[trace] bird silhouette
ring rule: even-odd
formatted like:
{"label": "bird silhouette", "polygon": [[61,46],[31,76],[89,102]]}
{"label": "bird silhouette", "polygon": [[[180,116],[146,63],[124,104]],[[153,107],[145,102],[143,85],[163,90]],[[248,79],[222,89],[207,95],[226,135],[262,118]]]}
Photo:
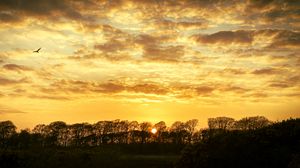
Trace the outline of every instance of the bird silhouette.
{"label": "bird silhouette", "polygon": [[35,51],[32,52],[40,53],[38,52],[42,49],[40,48]]}

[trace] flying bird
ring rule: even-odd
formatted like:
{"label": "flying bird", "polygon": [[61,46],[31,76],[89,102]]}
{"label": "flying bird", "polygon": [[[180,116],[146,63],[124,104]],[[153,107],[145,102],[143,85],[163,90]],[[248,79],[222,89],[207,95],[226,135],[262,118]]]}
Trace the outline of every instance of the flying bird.
{"label": "flying bird", "polygon": [[40,48],[35,51],[32,52],[40,53],[39,52],[41,48]]}

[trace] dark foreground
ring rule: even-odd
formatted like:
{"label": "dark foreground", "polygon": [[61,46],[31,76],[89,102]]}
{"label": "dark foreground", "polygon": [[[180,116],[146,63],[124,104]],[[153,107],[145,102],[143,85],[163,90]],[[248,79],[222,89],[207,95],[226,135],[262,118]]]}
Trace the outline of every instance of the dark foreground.
{"label": "dark foreground", "polygon": [[180,159],[178,162],[177,167],[184,168],[256,168],[300,168],[300,119],[290,120],[276,123],[266,127],[254,130],[241,131],[239,130],[224,130],[220,129],[216,130],[207,130],[203,132],[204,136],[201,142],[186,147],[183,151]]}
{"label": "dark foreground", "polygon": [[[199,131],[199,138],[191,143],[177,143],[180,142],[190,142],[184,140],[165,143],[151,142],[144,143],[118,144],[101,144],[97,146],[68,146],[54,145],[36,144],[36,142],[45,142],[43,141],[35,141],[28,146],[28,139],[32,139],[34,135],[26,134],[16,134],[6,141],[1,140],[0,157],[0,168],[100,168],[179,168],[261,168],[300,168],[300,119],[291,119],[283,122],[276,123],[256,129],[239,130],[221,129],[208,129]],[[179,133],[175,136],[180,138]]]}
{"label": "dark foreground", "polygon": [[169,147],[162,147],[162,145],[156,144],[145,144],[147,145],[137,144],[135,145],[132,144],[128,145],[105,145],[100,147],[88,148],[57,148],[17,150],[2,150],[0,156],[0,167],[3,168],[70,168],[133,168],[139,168],[143,167],[148,168],[169,168],[174,167],[175,162],[179,159],[180,151],[183,147],[183,145],[176,145],[169,144]]}

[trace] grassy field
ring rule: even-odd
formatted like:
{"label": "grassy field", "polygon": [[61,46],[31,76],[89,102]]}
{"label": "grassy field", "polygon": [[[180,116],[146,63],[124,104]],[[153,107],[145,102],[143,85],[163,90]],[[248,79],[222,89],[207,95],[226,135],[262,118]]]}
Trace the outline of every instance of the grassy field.
{"label": "grassy field", "polygon": [[[178,150],[174,150],[174,147],[170,148],[162,146],[141,146],[129,145],[131,146],[123,146],[114,145],[110,146],[93,148],[58,148],[15,150],[0,150],[0,168],[41,168],[39,167],[47,168],[85,168],[85,167],[92,168],[139,168],[143,167],[148,168],[169,168],[173,167],[175,162],[179,159],[180,153],[179,146]],[[148,150],[149,147],[153,150]]]}

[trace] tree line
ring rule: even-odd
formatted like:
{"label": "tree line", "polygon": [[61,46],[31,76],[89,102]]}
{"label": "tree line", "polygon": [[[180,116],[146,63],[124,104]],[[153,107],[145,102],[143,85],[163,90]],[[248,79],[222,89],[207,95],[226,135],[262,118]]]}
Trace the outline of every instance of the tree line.
{"label": "tree line", "polygon": [[[104,121],[100,121],[93,124],[85,123],[67,124],[62,121],[56,121],[47,125],[41,124],[36,125],[32,130],[26,129],[17,132],[17,127],[10,121],[0,121],[0,146],[4,148],[11,147],[18,148],[35,147],[49,147],[53,146],[72,147],[97,146],[105,144],[147,144],[151,143],[168,144],[193,144],[202,141],[212,135],[209,135],[207,130],[253,130],[270,125],[272,122],[265,117],[261,116],[256,116],[252,117],[246,117],[239,120],[235,120],[229,117],[224,117],[208,118],[208,129],[197,129],[198,121],[196,118],[185,122],[179,121],[174,122],[169,128],[163,120],[155,124],[151,124],[150,122],[142,122],[122,120]],[[157,131],[155,134],[150,131],[155,128]]]}
{"label": "tree line", "polygon": [[[222,122],[216,126],[223,129],[217,129],[205,130],[206,138],[198,143],[187,145],[182,152],[181,157],[178,161],[175,167],[178,168],[230,168],[234,167],[239,168],[299,168],[300,164],[300,118],[296,119],[290,119],[274,123],[258,129],[256,126],[260,127],[263,122],[255,126],[251,124],[247,126],[242,123],[242,127],[246,130],[224,130],[228,126]],[[231,123],[228,119],[226,123]]]}

